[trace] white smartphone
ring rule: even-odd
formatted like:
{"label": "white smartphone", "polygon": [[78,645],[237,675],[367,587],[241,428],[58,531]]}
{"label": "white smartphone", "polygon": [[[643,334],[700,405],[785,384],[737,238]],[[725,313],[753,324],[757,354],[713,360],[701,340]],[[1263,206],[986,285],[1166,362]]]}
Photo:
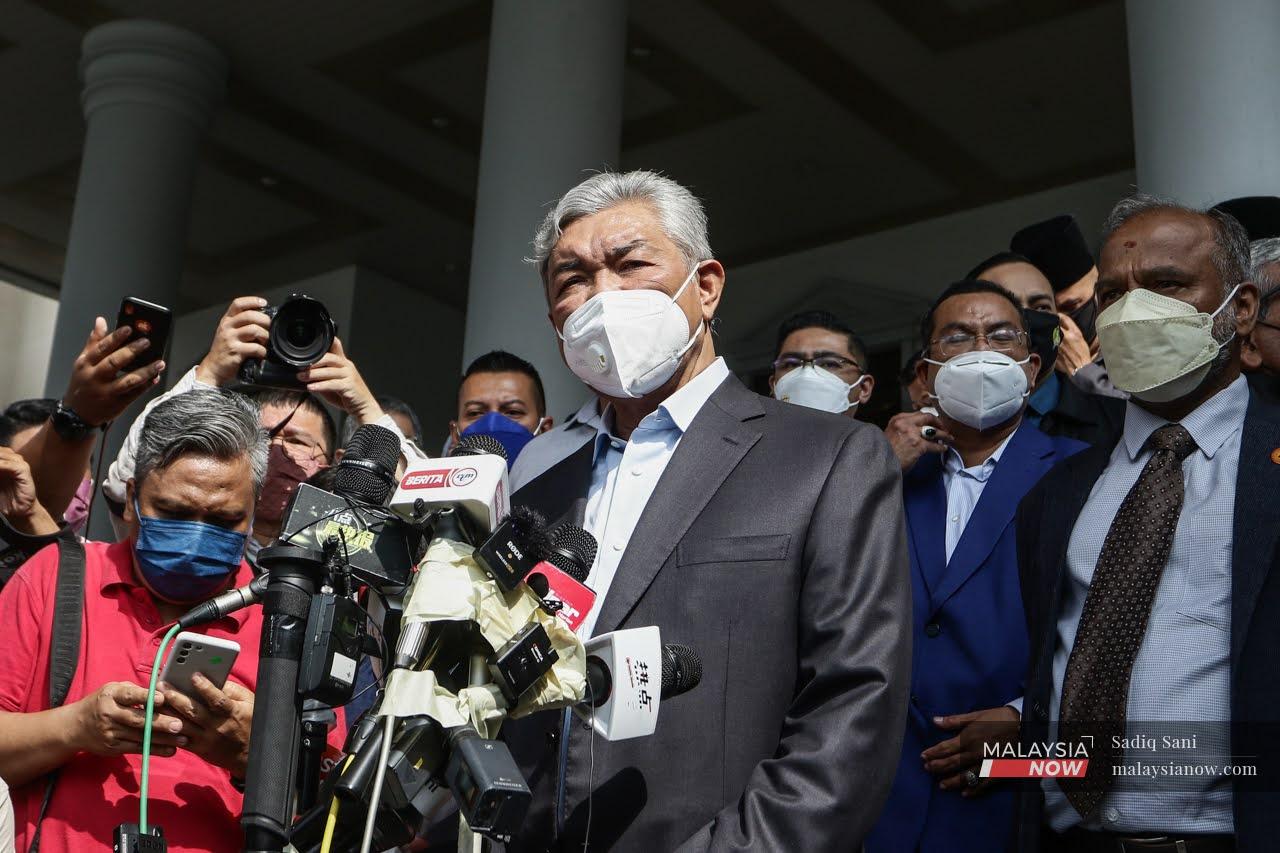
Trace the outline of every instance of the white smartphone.
{"label": "white smartphone", "polygon": [[161,681],[166,683],[176,690],[192,697],[199,698],[191,683],[191,676],[197,671],[221,690],[241,649],[235,641],[222,639],[192,632],[181,632],[177,636],[160,677]]}

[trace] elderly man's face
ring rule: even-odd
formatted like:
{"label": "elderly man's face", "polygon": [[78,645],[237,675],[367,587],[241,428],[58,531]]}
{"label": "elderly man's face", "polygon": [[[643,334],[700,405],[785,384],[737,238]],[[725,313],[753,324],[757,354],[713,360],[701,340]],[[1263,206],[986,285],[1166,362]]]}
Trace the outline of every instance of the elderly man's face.
{"label": "elderly man's face", "polygon": [[[1143,289],[1187,303],[1199,312],[1213,313],[1220,307],[1227,293],[1212,257],[1215,248],[1214,229],[1207,217],[1176,210],[1158,209],[1134,216],[1108,238],[1101,251],[1097,292],[1100,311],[1104,311],[1128,292]],[[1256,311],[1256,288],[1251,285],[1236,292],[1236,335],[1245,335],[1252,328]]]}
{"label": "elderly man's face", "polygon": [[[674,295],[691,272],[690,265],[674,242],[667,236],[653,207],[644,202],[626,202],[577,220],[564,229],[547,261],[546,290],[550,320],[557,330],[562,329],[567,318],[592,297],[605,291],[649,288]],[[681,295],[677,303],[689,319],[691,333],[700,320],[710,322],[719,300],[724,277],[718,263],[712,262],[703,266]]]}

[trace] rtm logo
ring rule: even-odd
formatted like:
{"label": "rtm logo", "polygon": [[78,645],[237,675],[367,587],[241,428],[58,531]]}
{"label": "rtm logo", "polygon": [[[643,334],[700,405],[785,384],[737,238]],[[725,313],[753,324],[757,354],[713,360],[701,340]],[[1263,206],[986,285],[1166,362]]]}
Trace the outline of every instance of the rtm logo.
{"label": "rtm logo", "polygon": [[425,489],[455,487],[465,487],[474,481],[479,474],[475,468],[445,469],[413,472],[406,476],[401,484],[401,488],[408,489]]}

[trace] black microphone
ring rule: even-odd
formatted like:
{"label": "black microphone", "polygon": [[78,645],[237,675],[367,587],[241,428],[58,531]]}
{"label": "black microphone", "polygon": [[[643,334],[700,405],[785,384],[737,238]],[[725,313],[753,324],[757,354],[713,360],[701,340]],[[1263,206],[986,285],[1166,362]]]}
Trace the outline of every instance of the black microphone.
{"label": "black microphone", "polygon": [[540,561],[546,558],[552,547],[552,539],[548,531],[544,517],[536,511],[524,506],[513,506],[508,515],[485,541],[478,546],[473,555],[479,565],[506,591],[513,591]]}
{"label": "black microphone", "polygon": [[255,578],[250,584],[230,590],[198,605],[190,610],[179,619],[177,623],[180,629],[184,630],[213,621],[258,602],[268,586],[269,577],[266,573]]}
{"label": "black microphone", "polygon": [[490,454],[499,456],[507,461],[507,454],[503,445],[496,439],[489,435],[483,434],[473,434],[462,437],[458,443],[450,450],[449,457],[458,457],[471,455]]}
{"label": "black microphone", "polygon": [[396,484],[396,474],[401,448],[399,439],[394,432],[375,424],[365,424],[358,428],[347,443],[344,454],[337,467],[334,490],[337,494],[370,504],[381,506],[385,504]]}
{"label": "black microphone", "polygon": [[[659,697],[664,701],[690,691],[699,684],[702,676],[702,664],[699,655],[689,647],[679,644],[667,644],[662,647],[662,677]],[[613,691],[613,677],[606,662],[595,654],[587,657],[587,678],[588,684],[587,697],[580,705],[584,707],[600,707],[608,701]]]}
{"label": "black microphone", "polygon": [[594,536],[584,529],[576,525],[565,523],[558,526],[551,535],[552,542],[545,559],[580,583],[584,583],[595,560],[598,544]]}

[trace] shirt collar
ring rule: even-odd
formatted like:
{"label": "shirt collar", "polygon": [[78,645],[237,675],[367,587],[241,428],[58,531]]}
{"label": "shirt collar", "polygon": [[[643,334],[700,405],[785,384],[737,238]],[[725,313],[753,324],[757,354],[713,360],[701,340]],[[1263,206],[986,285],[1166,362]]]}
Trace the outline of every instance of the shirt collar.
{"label": "shirt collar", "polygon": [[[1210,460],[1230,437],[1242,429],[1249,401],[1248,385],[1244,377],[1240,376],[1228,386],[1204,402],[1180,421],[1192,437],[1200,451]],[[1126,405],[1123,440],[1130,459],[1136,462],[1153,432],[1171,422],[1146,410],[1131,400]]]}
{"label": "shirt collar", "polygon": [[[674,430],[682,434],[689,426],[710,397],[730,374],[723,357],[717,357],[714,361],[687,383],[662,402],[656,410],[643,418],[636,429],[656,432]],[[598,459],[605,445],[615,439],[612,434],[614,414],[611,406],[606,406],[602,413],[597,408],[592,417],[584,422],[594,424],[596,431],[593,461]],[[585,405],[574,417],[579,417],[588,411]]]}
{"label": "shirt collar", "polygon": [[[104,594],[114,587],[119,586],[130,588],[146,589],[135,574],[132,550],[132,538],[114,543],[107,548],[101,578],[100,591]],[[247,585],[253,580],[254,574],[248,563],[242,559],[235,581],[235,587]],[[242,608],[222,618],[234,620],[238,626],[243,626],[252,608]]]}
{"label": "shirt collar", "polygon": [[1056,371],[1051,373],[1042,386],[1028,396],[1028,407],[1042,417],[1055,409],[1058,403],[1060,395],[1059,380]]}
{"label": "shirt collar", "polygon": [[578,425],[597,427],[601,419],[601,408],[598,398],[593,397],[581,407],[566,420],[564,427],[568,428]]}
{"label": "shirt collar", "polygon": [[944,456],[944,468],[946,472],[953,475],[962,473],[980,482],[985,482],[992,474],[1004,451],[1017,430],[1016,428],[1001,442],[984,462],[976,466],[966,468],[958,451],[949,447]]}

